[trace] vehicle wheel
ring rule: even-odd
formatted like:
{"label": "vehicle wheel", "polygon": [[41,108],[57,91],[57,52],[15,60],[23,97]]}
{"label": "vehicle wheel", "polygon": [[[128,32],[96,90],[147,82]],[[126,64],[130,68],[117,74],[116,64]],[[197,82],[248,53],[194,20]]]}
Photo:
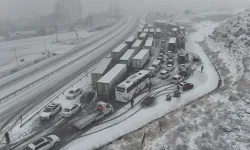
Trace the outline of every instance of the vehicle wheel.
{"label": "vehicle wheel", "polygon": [[59,146],[59,142],[55,142],[54,145],[54,147],[58,147]]}

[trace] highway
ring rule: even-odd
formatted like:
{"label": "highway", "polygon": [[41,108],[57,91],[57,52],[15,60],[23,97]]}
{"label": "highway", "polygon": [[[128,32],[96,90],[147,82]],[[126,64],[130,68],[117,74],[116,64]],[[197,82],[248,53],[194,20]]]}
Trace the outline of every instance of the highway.
{"label": "highway", "polygon": [[[6,101],[5,97],[14,93],[17,91],[21,91],[18,93],[22,93],[23,91],[29,89],[24,87],[30,84],[33,84],[38,80],[58,69],[74,61],[75,61],[81,56],[88,54],[93,49],[101,45],[107,41],[108,40],[112,39],[113,37],[119,30],[123,25],[127,23],[127,19],[123,19],[112,27],[100,33],[79,46],[78,46],[64,54],[60,55],[38,64],[30,67],[14,74],[1,79],[0,80],[0,100]],[[15,94],[12,98],[17,95],[19,94]]]}
{"label": "highway", "polygon": [[31,110],[36,108],[34,107],[45,101],[47,97],[48,97],[66,85],[72,80],[92,66],[96,63],[103,57],[109,53],[112,49],[112,48],[116,47],[119,42],[121,42],[116,39],[122,39],[121,41],[123,41],[130,35],[132,30],[134,30],[137,24],[137,20],[133,19],[127,19],[126,23],[122,26],[118,29],[120,30],[114,31],[115,35],[112,39],[109,39],[102,45],[96,48],[87,51],[92,51],[86,54],[85,57],[75,64],[71,64],[75,67],[70,66],[68,67],[56,76],[52,76],[46,80],[43,84],[36,85],[33,87],[27,90],[18,96],[18,98],[14,99],[10,102],[1,104],[0,107],[0,120],[5,120],[1,124],[2,133],[8,128],[4,128],[7,124],[6,122],[10,123],[19,118],[19,115],[24,115]]}

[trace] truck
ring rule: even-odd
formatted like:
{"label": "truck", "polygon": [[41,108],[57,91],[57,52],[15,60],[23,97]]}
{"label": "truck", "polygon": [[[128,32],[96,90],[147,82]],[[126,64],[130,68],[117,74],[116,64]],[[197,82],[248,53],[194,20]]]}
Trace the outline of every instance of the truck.
{"label": "truck", "polygon": [[81,130],[91,124],[107,116],[108,115],[113,113],[114,111],[113,106],[110,104],[109,104],[101,101],[97,103],[96,106],[95,110],[90,113],[85,117],[80,118],[80,117],[74,119],[71,123],[73,126],[80,130]]}
{"label": "truck", "polygon": [[149,59],[149,51],[148,49],[144,49],[140,51],[132,60],[132,67],[134,70],[138,70],[142,69],[145,64]]}
{"label": "truck", "polygon": [[119,62],[121,64],[125,64],[129,67],[127,68],[131,67],[132,63],[132,59],[135,55],[135,50],[133,49],[128,49],[120,59]]}
{"label": "truck", "polygon": [[154,27],[153,29],[152,27],[149,31],[149,35],[147,36],[151,37],[154,37],[155,31]]}
{"label": "truck", "polygon": [[146,42],[144,46],[145,49],[149,49],[151,52],[151,50],[153,46],[153,39],[154,38],[150,37],[146,40]]}
{"label": "truck", "polygon": [[169,40],[169,42],[168,49],[174,53],[175,53],[177,45],[176,40],[176,38],[175,37],[171,37]]}
{"label": "truck", "polygon": [[149,31],[149,29],[148,28],[144,28],[143,32],[146,33],[150,32]]}
{"label": "truck", "polygon": [[178,29],[177,28],[173,28],[171,33],[172,37],[177,37],[178,33],[177,34]]}
{"label": "truck", "polygon": [[136,40],[134,44],[132,45],[131,49],[134,49],[136,53],[136,54],[142,49],[143,45],[142,40]]}
{"label": "truck", "polygon": [[189,58],[189,56],[188,52],[187,52],[184,50],[183,50],[179,52],[178,55],[178,62],[179,64],[183,64],[187,62]]}
{"label": "truck", "polygon": [[127,51],[128,47],[128,45],[123,43],[121,44],[117,47],[111,52],[111,56],[113,60],[114,61],[118,61],[123,54]]}
{"label": "truck", "polygon": [[107,72],[111,69],[112,65],[112,58],[109,58],[105,57],[105,59],[104,57],[98,65],[92,73],[91,71],[91,74],[92,86],[95,87],[97,86],[97,81]]}
{"label": "truck", "polygon": [[155,37],[156,39],[160,39],[161,37],[161,29],[159,28],[157,28],[155,33]]}
{"label": "truck", "polygon": [[128,48],[132,48],[131,47],[134,43],[136,41],[136,37],[134,36],[132,36],[128,38],[125,42],[128,46]]}
{"label": "truck", "polygon": [[97,81],[97,94],[100,98],[107,99],[111,98],[112,95],[114,91],[114,87],[122,81],[126,77],[127,73],[127,65],[125,64],[116,64],[114,67],[101,78]]}
{"label": "truck", "polygon": [[146,41],[148,37],[148,33],[143,32],[140,36],[139,39],[140,40],[142,40],[143,45]]}
{"label": "truck", "polygon": [[143,31],[143,28],[139,28],[137,31],[137,39]]}

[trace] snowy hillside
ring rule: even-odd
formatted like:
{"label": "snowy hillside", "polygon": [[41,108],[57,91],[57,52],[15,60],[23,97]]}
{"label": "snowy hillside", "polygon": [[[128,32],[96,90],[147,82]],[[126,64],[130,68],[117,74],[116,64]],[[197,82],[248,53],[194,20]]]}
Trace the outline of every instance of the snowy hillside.
{"label": "snowy hillside", "polygon": [[[205,51],[215,64],[220,73],[222,80],[222,86],[218,89],[210,94],[199,99],[191,104],[181,108],[151,123],[136,131],[122,137],[116,141],[102,148],[104,150],[114,150],[118,149],[123,150],[129,150],[140,149],[142,139],[144,133],[146,134],[144,150],[159,150],[163,145],[169,150],[192,150],[215,149],[246,150],[250,150],[250,107],[249,109],[250,103],[250,57],[249,53],[250,48],[246,43],[250,39],[249,35],[246,34],[249,28],[247,25],[250,21],[250,12],[245,12],[223,22],[219,26],[218,22],[205,21],[191,25],[196,30],[197,38],[196,42],[199,42]],[[213,35],[207,36],[213,32],[215,27],[217,27]],[[228,41],[234,41],[229,45]],[[238,35],[235,36],[236,31]]]}

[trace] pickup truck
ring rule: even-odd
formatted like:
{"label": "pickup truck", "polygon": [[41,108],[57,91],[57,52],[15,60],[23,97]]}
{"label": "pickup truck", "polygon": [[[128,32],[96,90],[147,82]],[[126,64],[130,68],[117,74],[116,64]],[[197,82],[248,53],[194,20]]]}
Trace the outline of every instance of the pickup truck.
{"label": "pickup truck", "polygon": [[81,118],[75,118],[75,119],[71,124],[80,130],[86,127],[92,123],[101,119],[109,114],[113,113],[114,109],[113,111],[113,106],[110,104],[103,102],[98,102],[95,110],[86,116],[87,117]]}

